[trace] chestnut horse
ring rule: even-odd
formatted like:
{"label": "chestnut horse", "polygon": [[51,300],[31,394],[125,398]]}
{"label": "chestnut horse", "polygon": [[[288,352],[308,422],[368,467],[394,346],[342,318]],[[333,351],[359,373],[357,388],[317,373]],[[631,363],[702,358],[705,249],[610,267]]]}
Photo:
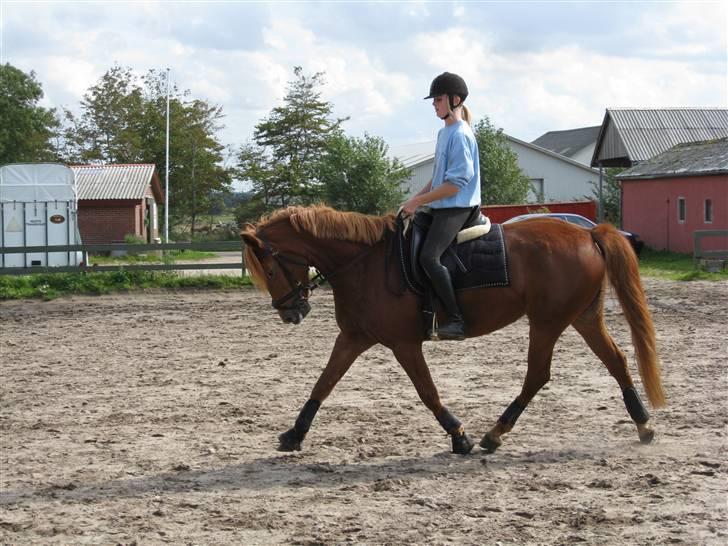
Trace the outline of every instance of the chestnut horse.
{"label": "chestnut horse", "polygon": [[[474,445],[460,422],[442,403],[421,350],[426,337],[417,294],[402,287],[397,258],[391,254],[395,218],[391,215],[379,217],[339,211],[321,205],[281,209],[240,231],[245,245],[245,264],[255,284],[270,293],[273,305],[284,322],[298,324],[310,310],[308,300],[311,290],[326,279],[333,291],[336,319],[340,330],[328,362],[291,429],[279,435],[280,451],[298,450],[320,406],[359,355],[377,343],[389,348],[407,373],[421,399],[452,439],[452,452],[467,455]],[[624,356],[605,328],[603,306],[607,277],[615,290],[631,332],[643,387],[653,407],[662,407],[665,401],[656,349],[654,329],[639,276],[637,258],[626,240],[610,225],[602,224],[589,231],[559,220],[539,219],[504,225],[510,272],[510,286],[463,290],[457,293],[467,326],[467,337],[481,336],[507,326],[526,314],[530,327],[527,371],[521,391],[479,443],[489,453],[501,446],[501,436],[510,431],[529,402],[549,380],[554,345],[567,326],[573,326],[607,368],[622,390],[625,407],[636,425],[640,441],[648,444],[655,434],[648,424],[649,416],[636,391]],[[311,281],[310,266],[320,273]]]}

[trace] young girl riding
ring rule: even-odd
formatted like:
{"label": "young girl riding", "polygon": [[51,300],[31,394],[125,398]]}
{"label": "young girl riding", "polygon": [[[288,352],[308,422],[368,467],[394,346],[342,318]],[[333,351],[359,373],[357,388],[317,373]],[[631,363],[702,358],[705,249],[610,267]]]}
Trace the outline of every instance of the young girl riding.
{"label": "young girl riding", "polygon": [[456,74],[445,72],[432,81],[429,94],[425,99],[432,99],[436,115],[444,121],[444,126],[438,132],[433,173],[430,182],[402,205],[405,214],[413,215],[418,208],[427,205],[432,218],[432,223],[421,251],[420,262],[447,314],[448,320],[436,330],[440,340],[461,340],[465,338],[465,324],[456,297],[449,272],[440,262],[442,255],[455,238],[475,207],[480,207],[481,193],[478,145],[470,125],[471,115],[463,103],[468,95],[468,90],[464,80]]}

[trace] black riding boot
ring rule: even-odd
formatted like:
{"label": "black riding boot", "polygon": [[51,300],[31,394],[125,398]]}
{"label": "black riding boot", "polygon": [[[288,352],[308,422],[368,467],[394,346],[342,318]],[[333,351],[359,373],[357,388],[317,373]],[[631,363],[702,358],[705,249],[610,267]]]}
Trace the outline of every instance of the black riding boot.
{"label": "black riding boot", "polygon": [[447,322],[439,326],[437,330],[437,335],[440,340],[461,340],[465,339],[465,324],[459,308],[449,272],[443,265],[435,269],[430,276],[430,280],[436,294],[442,303],[448,316]]}

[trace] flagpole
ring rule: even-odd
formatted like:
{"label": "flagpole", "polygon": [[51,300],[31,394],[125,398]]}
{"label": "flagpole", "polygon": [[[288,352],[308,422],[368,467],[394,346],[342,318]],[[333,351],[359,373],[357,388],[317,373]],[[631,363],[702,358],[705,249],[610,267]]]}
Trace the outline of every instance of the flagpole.
{"label": "flagpole", "polygon": [[169,135],[170,131],[169,127],[170,109],[169,105],[170,89],[170,69],[167,67],[167,87],[166,110],[166,142],[165,153],[166,157],[165,182],[165,243],[169,243]]}

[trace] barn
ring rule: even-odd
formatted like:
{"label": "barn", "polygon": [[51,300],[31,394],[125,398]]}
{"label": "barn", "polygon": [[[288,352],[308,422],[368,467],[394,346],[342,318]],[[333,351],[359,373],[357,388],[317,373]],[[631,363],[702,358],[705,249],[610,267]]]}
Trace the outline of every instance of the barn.
{"label": "barn", "polygon": [[158,210],[164,199],[162,187],[154,164],[121,164],[119,165],[83,165],[71,166],[76,178],[78,190],[78,223],[82,239],[85,244],[100,244],[124,242],[126,236],[134,236],[151,244],[159,240]]}
{"label": "barn", "polygon": [[[626,229],[638,232],[647,245],[655,249],[663,249],[679,252],[693,252],[693,233],[697,230],[728,230],[728,138],[715,140],[680,144],[619,174],[622,188],[622,219]],[[706,250],[728,250],[728,236],[723,236],[706,238],[701,247]]]}
{"label": "barn", "polygon": [[[619,175],[622,185],[622,226],[625,230],[638,232],[649,247],[679,252],[691,252],[693,248],[693,231],[708,229],[725,229],[726,183],[719,156],[723,140],[728,136],[728,109],[722,108],[607,108],[591,162],[592,167],[618,167],[630,169]],[[712,240],[709,245],[723,244]],[[710,158],[700,156],[705,153],[711,154]]]}

